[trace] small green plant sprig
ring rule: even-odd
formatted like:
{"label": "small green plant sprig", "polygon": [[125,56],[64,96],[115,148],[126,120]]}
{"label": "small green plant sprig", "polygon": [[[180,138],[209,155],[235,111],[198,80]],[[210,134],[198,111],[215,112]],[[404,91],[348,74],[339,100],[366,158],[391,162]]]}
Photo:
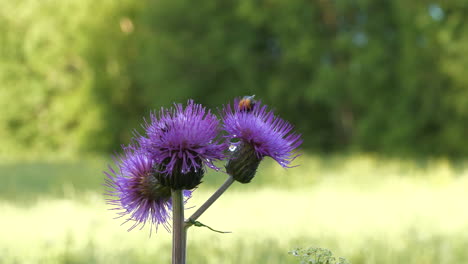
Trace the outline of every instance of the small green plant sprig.
{"label": "small green plant sprig", "polygon": [[300,260],[300,264],[350,264],[346,259],[339,257],[338,260],[333,255],[331,251],[327,249],[319,248],[309,248],[305,249],[297,248],[290,251],[289,254],[299,258]]}

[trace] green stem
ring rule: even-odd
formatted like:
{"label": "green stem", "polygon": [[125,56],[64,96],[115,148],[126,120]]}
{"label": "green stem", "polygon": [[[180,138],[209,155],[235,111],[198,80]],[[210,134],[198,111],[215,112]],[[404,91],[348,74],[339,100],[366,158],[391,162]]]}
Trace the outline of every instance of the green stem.
{"label": "green stem", "polygon": [[228,178],[212,196],[201,206],[198,209],[185,223],[185,229],[188,229],[207,209],[225,192],[231,185],[235,180],[232,176],[229,176]]}
{"label": "green stem", "polygon": [[173,234],[172,247],[172,264],[185,264],[186,260],[186,229],[184,226],[184,206],[182,190],[172,190],[171,193],[172,198],[173,216],[173,231],[172,236]]}

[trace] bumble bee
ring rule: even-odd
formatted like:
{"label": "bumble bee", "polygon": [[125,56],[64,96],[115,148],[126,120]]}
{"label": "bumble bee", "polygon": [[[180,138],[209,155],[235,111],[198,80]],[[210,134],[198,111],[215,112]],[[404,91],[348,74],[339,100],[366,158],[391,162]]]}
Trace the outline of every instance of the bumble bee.
{"label": "bumble bee", "polygon": [[251,95],[253,96],[245,96],[239,101],[239,105],[238,106],[240,111],[243,111],[250,112],[253,108],[256,102],[256,100],[254,100],[255,95]]}

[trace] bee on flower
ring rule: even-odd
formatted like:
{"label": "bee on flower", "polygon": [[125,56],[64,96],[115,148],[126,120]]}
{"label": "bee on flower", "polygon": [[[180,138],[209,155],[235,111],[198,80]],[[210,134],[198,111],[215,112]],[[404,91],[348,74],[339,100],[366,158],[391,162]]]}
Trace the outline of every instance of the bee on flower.
{"label": "bee on flower", "polygon": [[264,157],[269,156],[278,162],[282,167],[289,168],[292,161],[298,156],[297,149],[302,143],[301,135],[293,131],[293,126],[289,123],[274,114],[266,105],[262,105],[260,101],[254,101],[253,96],[245,96],[241,99],[238,98],[234,100],[234,108],[230,104],[225,106],[222,113],[223,119],[223,129],[227,135],[225,136],[229,141],[234,142],[231,155],[226,166],[226,171],[238,181],[242,183],[247,183],[251,181],[255,174],[260,162]]}
{"label": "bee on flower", "polygon": [[255,95],[251,95],[253,96],[245,96],[239,101],[238,106],[239,111],[241,111],[250,112],[253,108],[256,103],[256,100],[254,99]]}

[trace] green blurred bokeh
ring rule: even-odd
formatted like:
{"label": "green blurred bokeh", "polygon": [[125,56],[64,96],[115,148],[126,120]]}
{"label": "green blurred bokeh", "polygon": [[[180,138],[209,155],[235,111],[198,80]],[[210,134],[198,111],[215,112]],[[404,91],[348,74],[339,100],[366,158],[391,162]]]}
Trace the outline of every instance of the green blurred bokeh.
{"label": "green blurred bokeh", "polygon": [[215,109],[239,96],[254,94],[283,117],[291,121],[304,136],[306,148],[315,152],[350,151],[376,152],[396,155],[465,156],[468,152],[468,76],[464,71],[468,62],[466,51],[468,46],[466,1],[404,1],[346,0],[295,1],[275,0],[262,1],[166,0],[150,1],[110,0],[97,1],[86,0],[45,0],[2,1],[0,13],[0,141],[2,156],[51,153],[65,155],[114,152],[121,144],[128,143],[133,131],[152,110],[191,98]]}
{"label": "green blurred bokeh", "polygon": [[[189,263],[298,263],[287,252],[296,247],[326,247],[355,264],[374,263],[384,264],[403,263],[413,264],[468,263],[468,216],[465,212],[468,182],[468,73],[468,0],[433,1],[375,0],[255,0],[202,0],[198,1],[178,0],[30,0],[0,1],[0,263],[170,263],[170,235],[163,230],[149,239],[149,230],[126,232],[104,201],[104,170],[122,144],[128,144],[135,130],[141,131],[141,122],[152,111],[192,98],[216,112],[235,97],[254,94],[283,118],[290,121],[303,136],[303,155],[293,165],[302,165],[287,171],[270,159],[264,160],[254,181],[247,185],[235,184],[200,220],[215,228],[235,232],[228,235],[215,234],[203,229],[189,231]],[[190,201],[192,213],[224,180],[226,175],[210,171]]]}

